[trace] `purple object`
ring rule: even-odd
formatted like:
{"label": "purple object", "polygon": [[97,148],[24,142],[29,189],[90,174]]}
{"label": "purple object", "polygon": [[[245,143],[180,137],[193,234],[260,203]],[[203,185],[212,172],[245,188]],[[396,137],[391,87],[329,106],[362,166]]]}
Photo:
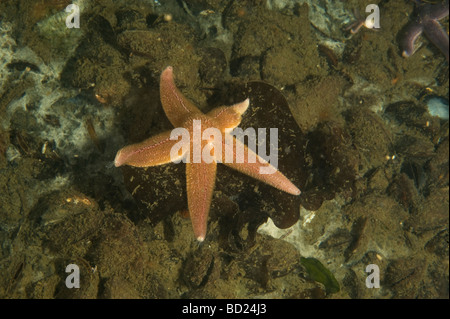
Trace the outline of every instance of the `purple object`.
{"label": "purple object", "polygon": [[449,15],[449,0],[435,4],[425,3],[419,1],[415,1],[417,5],[416,9],[417,13],[416,17],[405,27],[405,34],[400,44],[402,49],[402,55],[405,57],[409,57],[415,52],[414,45],[415,41],[420,35],[423,32],[430,41],[438,48],[442,51],[446,58],[447,62],[449,61],[449,37],[438,21],[439,20]]}

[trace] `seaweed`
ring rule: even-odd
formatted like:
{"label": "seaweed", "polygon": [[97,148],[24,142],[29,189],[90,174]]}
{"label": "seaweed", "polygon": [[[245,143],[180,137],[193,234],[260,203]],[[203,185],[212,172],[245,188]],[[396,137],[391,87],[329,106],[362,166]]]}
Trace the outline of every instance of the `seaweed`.
{"label": "seaweed", "polygon": [[300,259],[301,263],[306,269],[310,278],[315,281],[322,283],[325,287],[327,294],[331,294],[336,293],[340,291],[340,286],[338,282],[334,276],[320,261],[316,259],[311,257],[307,258],[301,257]]}

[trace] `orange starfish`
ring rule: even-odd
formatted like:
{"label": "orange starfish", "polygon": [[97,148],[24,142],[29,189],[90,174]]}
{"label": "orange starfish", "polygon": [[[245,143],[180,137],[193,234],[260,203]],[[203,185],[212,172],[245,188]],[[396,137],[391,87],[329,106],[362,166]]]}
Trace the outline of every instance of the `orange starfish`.
{"label": "orange starfish", "polygon": [[[128,165],[138,167],[146,167],[159,165],[182,160],[186,163],[186,172],[188,207],[195,237],[200,242],[204,240],[206,233],[208,216],[215,182],[217,163],[221,163],[281,190],[294,195],[300,195],[300,190],[272,165],[258,155],[229,133],[241,123],[241,116],[249,106],[249,99],[231,106],[223,106],[204,114],[177,89],[173,77],[173,68],[169,66],[161,73],[160,88],[161,102],[166,115],[174,127],[188,133],[188,139],[183,134],[180,142],[173,133],[177,130],[164,132],[139,143],[127,146],[119,150],[115,158],[115,166]],[[271,173],[262,173],[262,168],[268,169]],[[198,144],[196,137],[203,137]],[[243,154],[238,152],[243,149]],[[193,136],[192,142],[189,136]],[[210,134],[216,132],[219,134]]]}

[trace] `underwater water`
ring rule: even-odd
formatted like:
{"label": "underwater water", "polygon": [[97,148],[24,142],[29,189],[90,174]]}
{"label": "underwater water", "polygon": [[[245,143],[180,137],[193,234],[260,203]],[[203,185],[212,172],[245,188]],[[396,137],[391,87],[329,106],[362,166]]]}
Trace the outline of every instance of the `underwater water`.
{"label": "underwater water", "polygon": [[[226,0],[161,1],[64,0],[20,1],[0,0],[0,298],[223,298],[227,299],[380,298],[449,298],[449,134],[448,1],[382,1]],[[219,118],[217,107],[239,104],[248,98],[249,104],[236,121],[225,118],[215,123],[268,133],[256,149],[290,182],[250,171],[252,165],[200,164],[170,163],[166,148],[153,139],[135,152],[143,152],[145,165],[114,161],[119,149],[170,131],[201,112]],[[160,74],[172,65],[176,88]],[[76,282],[77,268],[81,278],[79,289],[68,287]],[[195,230],[206,223],[206,234],[199,236]],[[364,19],[373,13],[375,29]],[[416,29],[422,31],[414,42]]]}

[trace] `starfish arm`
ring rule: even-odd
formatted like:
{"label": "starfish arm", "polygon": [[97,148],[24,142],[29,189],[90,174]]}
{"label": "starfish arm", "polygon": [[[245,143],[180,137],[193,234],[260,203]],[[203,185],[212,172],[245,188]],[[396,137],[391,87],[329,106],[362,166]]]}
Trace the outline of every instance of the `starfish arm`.
{"label": "starfish arm", "polygon": [[447,61],[449,61],[449,37],[442,27],[438,21],[434,20],[429,20],[423,23],[424,27],[424,32],[428,39],[445,55]]}
{"label": "starfish arm", "polygon": [[231,106],[224,106],[214,109],[206,115],[211,118],[215,121],[217,128],[223,132],[225,131],[229,132],[240,124],[242,118],[242,114],[248,109],[249,105],[249,100],[248,98],[242,102],[236,104]]}
{"label": "starfish arm", "polygon": [[203,114],[200,110],[179,91],[175,84],[173,76],[173,69],[170,65],[162,72],[160,82],[160,96],[162,105],[166,115],[171,123],[176,127],[181,127],[186,117],[191,114]]}
{"label": "starfish arm", "polygon": [[191,220],[195,237],[199,242],[203,241],[206,235],[207,221],[215,183],[217,165],[215,162],[209,163],[202,162],[200,163],[186,163],[186,174],[187,190],[188,206]]}
{"label": "starfish arm", "polygon": [[422,6],[419,12],[419,14],[422,18],[422,20],[428,20],[426,19],[435,20],[439,20],[444,18],[449,15],[449,1],[447,0],[446,1],[442,3],[430,4],[426,4]]}
{"label": "starfish arm", "polygon": [[[293,195],[298,195],[302,192],[285,176],[273,166],[258,155],[241,142],[233,137],[224,139],[222,147],[222,158],[218,159],[217,160],[230,167],[238,171],[265,183],[278,189]],[[244,149],[244,157],[240,163],[236,160],[238,156],[237,153],[237,147]],[[272,174],[262,174],[260,169],[270,170]],[[233,158],[232,162],[227,161],[227,158]],[[233,145],[228,144],[232,139]],[[256,159],[256,161],[250,160],[248,159]]]}
{"label": "starfish arm", "polygon": [[116,167],[127,165],[138,167],[144,167],[155,166],[164,164],[181,159],[185,155],[184,150],[189,148],[180,148],[178,155],[171,158],[171,151],[172,149],[178,141],[170,139],[171,132],[169,131],[157,135],[139,143],[126,146],[118,151],[115,158],[114,163]]}
{"label": "starfish arm", "polygon": [[414,45],[416,40],[422,32],[423,30],[423,26],[419,23],[417,21],[413,21],[408,24],[406,28],[405,33],[401,42],[402,53],[403,57],[410,57],[415,52]]}

